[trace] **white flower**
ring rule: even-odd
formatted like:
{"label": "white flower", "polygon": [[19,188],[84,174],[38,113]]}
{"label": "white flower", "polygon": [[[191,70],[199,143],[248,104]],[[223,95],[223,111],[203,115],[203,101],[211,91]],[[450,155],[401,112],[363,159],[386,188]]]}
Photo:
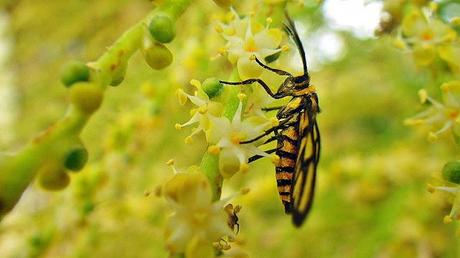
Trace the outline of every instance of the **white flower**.
{"label": "white flower", "polygon": [[207,139],[210,144],[209,151],[215,154],[219,154],[219,166],[221,174],[226,178],[230,177],[235,173],[239,171],[247,171],[248,167],[248,158],[255,155],[266,156],[270,155],[256,147],[264,142],[264,139],[249,143],[241,143],[253,139],[264,133],[264,129],[270,128],[277,121],[273,120],[267,121],[267,120],[259,117],[253,116],[243,120],[242,117],[242,109],[243,105],[241,100],[232,121],[225,117],[210,117],[210,122],[209,129],[206,133]]}
{"label": "white flower", "polygon": [[196,89],[193,96],[186,93],[181,89],[177,91],[178,98],[181,104],[185,104],[188,98],[197,107],[191,110],[192,116],[190,120],[182,124],[176,124],[176,128],[179,129],[183,127],[192,125],[198,123],[198,126],[192,130],[192,133],[186,139],[186,143],[191,142],[193,136],[207,129],[209,125],[209,118],[213,116],[219,116],[222,110],[222,105],[217,102],[211,101],[208,96],[203,90],[200,82],[196,80],[193,80],[190,82]]}
{"label": "white flower", "polygon": [[438,136],[457,125],[460,121],[460,100],[459,96],[460,90],[460,81],[451,81],[440,86],[443,93],[443,103],[437,101],[430,97],[425,90],[419,90],[419,96],[422,103],[428,102],[431,106],[426,110],[409,119],[404,122],[408,125],[426,124],[431,125],[441,125],[438,130],[429,133],[429,140],[436,140]]}
{"label": "white flower", "polygon": [[228,215],[224,209],[224,205],[228,200],[228,198],[216,202],[212,202],[212,197],[211,188],[207,179],[203,174],[195,171],[187,171],[189,172],[178,173],[164,185],[163,192],[165,197],[173,211],[168,220],[165,233],[166,243],[168,250],[173,254],[185,253],[186,257],[195,257],[199,258],[214,257],[213,243],[217,242],[224,237],[233,237],[234,235],[228,224]]}
{"label": "white flower", "polygon": [[273,28],[269,28],[271,21],[270,17],[267,19],[267,23],[265,27],[252,19],[252,16],[247,16],[241,19],[236,12],[232,9],[228,16],[229,23],[216,25],[217,31],[227,40],[227,44],[222,50],[222,52],[227,52],[229,61],[237,64],[238,72],[241,79],[245,79],[259,77],[263,71],[263,68],[256,63],[252,57],[255,56],[261,60],[268,57],[288,48],[279,48],[282,40],[282,34],[281,30]]}

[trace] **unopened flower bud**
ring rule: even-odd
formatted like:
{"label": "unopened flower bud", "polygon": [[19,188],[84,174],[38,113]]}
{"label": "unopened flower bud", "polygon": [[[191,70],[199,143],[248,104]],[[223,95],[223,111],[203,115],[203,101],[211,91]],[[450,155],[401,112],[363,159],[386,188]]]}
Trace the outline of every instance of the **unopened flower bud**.
{"label": "unopened flower bud", "polygon": [[68,152],[65,159],[64,164],[65,168],[66,168],[72,171],[77,172],[81,170],[85,165],[88,159],[88,151],[83,147],[76,147]]}
{"label": "unopened flower bud", "polygon": [[165,46],[162,44],[156,43],[152,43],[150,44],[146,44],[142,50],[142,52],[147,63],[150,67],[156,70],[160,70],[164,68],[165,68],[171,64],[173,60],[173,56],[169,49]]}
{"label": "unopened flower bud", "polygon": [[212,77],[205,80],[202,85],[203,90],[208,96],[211,99],[218,96],[222,93],[223,89],[223,85],[221,84],[217,78]]}
{"label": "unopened flower bud", "polygon": [[72,85],[77,82],[86,81],[88,81],[90,76],[90,72],[88,66],[85,64],[79,61],[71,61],[69,62],[63,66],[61,73],[61,81],[66,87],[70,87]]}
{"label": "unopened flower bud", "polygon": [[175,26],[174,22],[170,17],[165,14],[156,14],[152,19],[148,27],[150,33],[153,37],[156,40],[161,43],[168,43],[170,42],[174,39],[175,35]]}
{"label": "unopened flower bud", "polygon": [[445,164],[442,170],[442,177],[446,180],[453,183],[460,184],[460,161],[450,161]]}
{"label": "unopened flower bud", "polygon": [[102,102],[103,96],[102,89],[91,83],[84,82],[80,82],[75,84],[70,90],[70,97],[71,103],[75,105],[77,109],[86,114],[90,114],[99,108]]}

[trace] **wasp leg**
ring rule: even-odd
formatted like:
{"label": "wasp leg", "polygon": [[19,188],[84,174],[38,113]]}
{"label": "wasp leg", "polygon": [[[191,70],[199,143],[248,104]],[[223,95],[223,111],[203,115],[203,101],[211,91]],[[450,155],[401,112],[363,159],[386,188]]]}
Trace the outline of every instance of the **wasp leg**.
{"label": "wasp leg", "polygon": [[[271,142],[275,140],[280,140],[282,136],[281,135],[278,131],[275,131],[275,135],[263,143],[265,144]],[[257,155],[253,155],[255,156],[249,157],[248,162],[249,163],[250,163],[266,156]],[[278,150],[278,149],[283,147],[284,143],[282,142],[281,141],[282,145],[281,146],[277,146],[276,148],[265,151],[266,153],[270,154]]]}
{"label": "wasp leg", "polygon": [[253,79],[248,79],[243,81],[237,82],[232,82],[224,81],[220,80],[220,84],[221,83],[229,85],[247,85],[251,84],[255,82],[259,83],[270,96],[275,99],[279,99],[285,97],[285,95],[276,93],[278,94],[273,93],[269,87],[264,81],[260,79],[255,78]]}
{"label": "wasp leg", "polygon": [[278,106],[276,107],[271,107],[263,108],[260,110],[267,112],[275,110],[278,110],[284,107],[285,106]]}
{"label": "wasp leg", "polygon": [[[248,162],[249,163],[250,163],[266,156],[257,155],[253,155],[255,156],[249,157]],[[270,154],[276,151],[278,149],[276,148],[274,149],[273,149],[265,151],[266,153]]]}
{"label": "wasp leg", "polygon": [[268,135],[277,130],[286,127],[284,126],[288,126],[292,125],[292,123],[288,123],[289,121],[289,119],[285,119],[287,120],[284,120],[278,125],[267,130],[262,134],[250,140],[245,141],[241,141],[240,144],[244,144],[251,143],[260,139]]}
{"label": "wasp leg", "polygon": [[290,73],[285,71],[273,68],[270,67],[264,64],[256,57],[255,59],[258,64],[264,68],[278,74],[278,75],[287,76],[293,76]]}

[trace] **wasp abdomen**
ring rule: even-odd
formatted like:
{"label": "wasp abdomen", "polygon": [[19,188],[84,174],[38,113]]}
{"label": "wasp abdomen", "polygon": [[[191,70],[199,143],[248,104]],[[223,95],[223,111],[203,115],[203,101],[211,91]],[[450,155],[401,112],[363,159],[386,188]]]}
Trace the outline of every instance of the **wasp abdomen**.
{"label": "wasp abdomen", "polygon": [[290,120],[290,125],[282,130],[281,130],[277,146],[276,154],[280,157],[279,162],[276,167],[276,174],[277,186],[279,194],[285,208],[286,213],[291,213],[291,196],[293,177],[295,170],[296,161],[298,153],[298,120],[295,116],[294,121]]}

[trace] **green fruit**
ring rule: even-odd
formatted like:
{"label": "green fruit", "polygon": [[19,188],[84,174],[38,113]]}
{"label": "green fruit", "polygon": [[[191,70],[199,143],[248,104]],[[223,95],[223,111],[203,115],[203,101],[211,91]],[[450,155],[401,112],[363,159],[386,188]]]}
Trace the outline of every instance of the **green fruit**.
{"label": "green fruit", "polygon": [[172,63],[173,58],[172,54],[167,47],[162,44],[156,43],[152,43],[154,44],[148,44],[148,45],[144,47],[142,52],[147,63],[150,67],[156,70],[159,70],[164,68],[168,66]]}
{"label": "green fruit", "polygon": [[175,25],[173,20],[168,16],[164,14],[156,14],[152,19],[148,27],[149,30],[151,34],[154,39],[161,43],[168,43],[172,41],[174,39],[175,35]]}
{"label": "green fruit", "polygon": [[72,149],[67,155],[64,162],[64,166],[68,169],[72,171],[77,172],[81,170],[85,165],[88,159],[88,154],[87,150],[83,147],[79,147]]}
{"label": "green fruit", "polygon": [[44,189],[52,191],[57,191],[61,190],[65,188],[69,185],[70,181],[70,177],[69,176],[63,169],[56,166],[50,165],[52,166],[48,166],[44,165],[46,166],[40,170],[38,177],[38,181],[39,183]]}
{"label": "green fruit", "polygon": [[100,107],[103,97],[103,93],[101,89],[92,83],[87,83],[83,82],[81,83],[76,83],[70,90],[70,97],[71,103],[75,105],[80,111],[86,114],[91,114]]}
{"label": "green fruit", "polygon": [[219,80],[213,77],[207,79],[203,82],[202,87],[204,91],[211,99],[218,96],[222,93],[223,89],[223,84],[219,82]]}
{"label": "green fruit", "polygon": [[460,184],[460,161],[448,161],[444,166],[442,170],[442,177],[446,180],[453,183]]}
{"label": "green fruit", "polygon": [[79,61],[71,61],[64,65],[62,69],[61,74],[61,81],[66,87],[70,87],[72,85],[77,82],[86,81],[88,81],[90,76],[90,72],[88,66],[85,64]]}

